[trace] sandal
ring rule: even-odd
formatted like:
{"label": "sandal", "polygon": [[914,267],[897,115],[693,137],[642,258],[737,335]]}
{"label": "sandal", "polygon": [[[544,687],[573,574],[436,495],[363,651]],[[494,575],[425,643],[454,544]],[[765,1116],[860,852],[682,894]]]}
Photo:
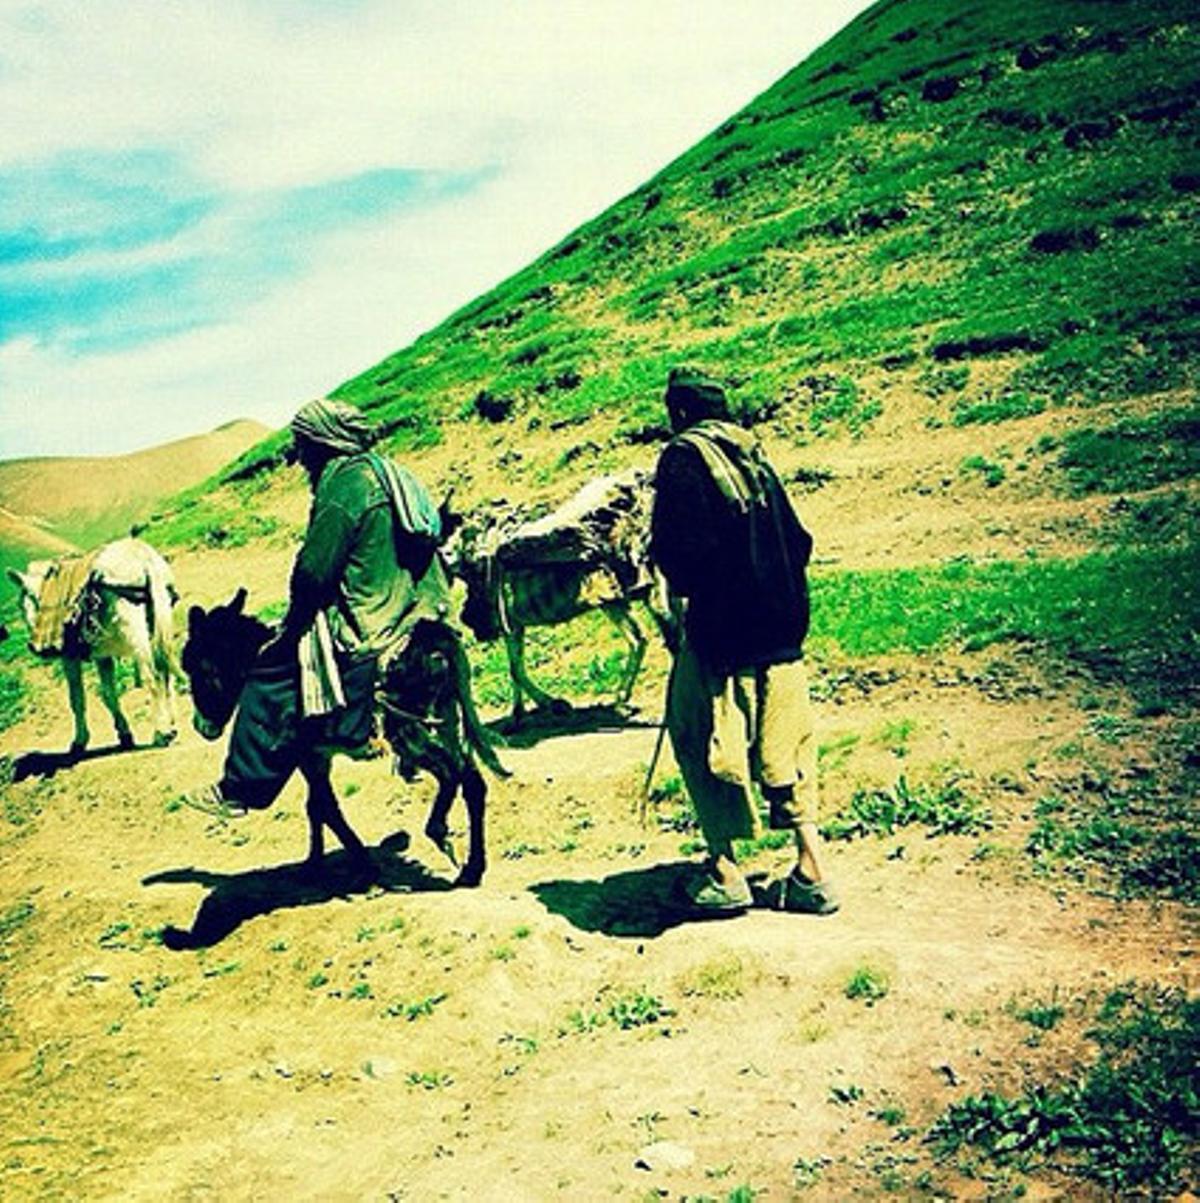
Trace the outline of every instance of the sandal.
{"label": "sandal", "polygon": [[776,884],[776,891],[771,892],[774,908],[788,912],[821,915],[829,915],[838,912],[840,905],[836,892],[828,881],[815,881],[799,876],[793,871]]}
{"label": "sandal", "polygon": [[695,908],[716,913],[740,913],[753,905],[753,896],[749,885],[743,877],[735,884],[729,885],[717,879],[709,874],[705,874],[699,881],[690,885],[687,890],[689,900]]}
{"label": "sandal", "polygon": [[226,799],[220,787],[214,783],[181,796],[180,801],[186,806],[216,818],[222,822],[245,817],[250,809],[238,801]]}

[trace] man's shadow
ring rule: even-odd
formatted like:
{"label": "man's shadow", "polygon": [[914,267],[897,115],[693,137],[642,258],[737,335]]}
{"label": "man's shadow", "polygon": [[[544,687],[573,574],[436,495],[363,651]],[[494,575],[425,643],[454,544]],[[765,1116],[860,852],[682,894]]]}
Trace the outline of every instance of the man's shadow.
{"label": "man's shadow", "polygon": [[580,930],[614,936],[653,938],[681,924],[734,916],[730,912],[716,913],[696,907],[687,896],[687,886],[702,871],[696,863],[687,861],[658,865],[645,869],[625,871],[597,880],[554,880],[534,884],[529,889],[550,912],[561,915]]}
{"label": "man's shadow", "polygon": [[376,848],[369,849],[374,871],[364,874],[342,849],[326,856],[317,875],[300,862],[224,875],[190,866],[156,873],[142,879],[142,885],[198,883],[211,891],[202,901],[190,929],[168,926],[162,934],[163,944],[174,951],[212,947],[250,919],[284,908],[318,905],[339,897],[363,894],[375,888],[398,892],[433,892],[451,890],[451,882],[435,876],[418,863],[399,856],[409,845],[409,837],[403,830],[385,838]]}
{"label": "man's shadow", "polygon": [[50,778],[63,769],[70,768],[87,761],[142,751],[157,750],[159,745],[114,744],[82,750],[48,751],[35,750],[12,757],[9,761],[12,782],[18,782],[30,777]]}
{"label": "man's shadow", "polygon": [[561,706],[539,707],[528,713],[516,724],[510,716],[487,723],[488,729],[496,734],[498,746],[525,749],[530,748],[547,739],[576,734],[588,734],[642,727],[655,727],[659,724],[639,716],[635,711],[610,704],[597,704],[577,707],[564,702]]}

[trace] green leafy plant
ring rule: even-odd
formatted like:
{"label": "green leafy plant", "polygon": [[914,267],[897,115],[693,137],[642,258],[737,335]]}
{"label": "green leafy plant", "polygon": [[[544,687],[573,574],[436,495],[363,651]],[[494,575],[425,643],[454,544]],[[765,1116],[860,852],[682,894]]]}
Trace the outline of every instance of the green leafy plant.
{"label": "green leafy plant", "polygon": [[423,1071],[412,1071],[408,1073],[405,1080],[407,1085],[411,1087],[417,1087],[427,1090],[438,1090],[453,1084],[454,1079],[450,1073],[440,1070],[425,1070]]}
{"label": "green leafy plant", "polygon": [[964,458],[960,465],[959,472],[961,476],[979,476],[987,487],[995,487],[1004,482],[1006,474],[1003,466],[977,454]]}
{"label": "green leafy plant", "polygon": [[990,1091],[952,1104],[930,1129],[928,1137],[943,1157],[970,1145],[994,1160],[1026,1167],[1043,1164],[1092,1180],[1124,1197],[1134,1191],[1176,1192],[1183,1184],[1181,1176],[1194,1159],[1200,1112],[1200,1000],[1188,999],[1181,991],[1129,988],[1111,993],[1100,1008],[1095,1027],[1087,1034],[1099,1049],[1096,1061],[1073,1079],[1055,1087],[1032,1083],[1013,1098]]}
{"label": "green leafy plant", "polygon": [[955,834],[979,834],[992,826],[991,814],[982,803],[965,792],[952,774],[940,783],[910,785],[904,776],[899,777],[892,790],[860,789],[855,791],[849,804],[820,828],[825,838],[846,840],[865,837],[890,835],[900,828],[916,824],[928,827],[930,835]]}
{"label": "green leafy plant", "polygon": [[843,992],[848,999],[864,1001],[869,1007],[886,997],[890,990],[890,978],[886,971],[878,967],[863,963],[855,969],[846,983]]}
{"label": "green leafy plant", "polygon": [[619,996],[610,1003],[606,1011],[606,1017],[620,1029],[625,1030],[637,1027],[655,1024],[675,1013],[658,997],[643,991],[636,991]]}
{"label": "green leafy plant", "polygon": [[383,1016],[389,1018],[402,1018],[410,1022],[431,1015],[439,1004],[446,1000],[447,994],[439,993],[413,1001],[397,1000],[389,1004],[382,1012]]}

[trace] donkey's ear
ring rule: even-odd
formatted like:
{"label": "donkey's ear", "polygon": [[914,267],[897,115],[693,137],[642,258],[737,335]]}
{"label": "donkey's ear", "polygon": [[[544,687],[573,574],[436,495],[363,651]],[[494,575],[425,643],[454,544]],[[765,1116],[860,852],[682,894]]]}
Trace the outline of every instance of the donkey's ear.
{"label": "donkey's ear", "polygon": [[236,613],[242,613],[249,591],[244,587],[239,587],[233,598],[229,604],[229,608]]}

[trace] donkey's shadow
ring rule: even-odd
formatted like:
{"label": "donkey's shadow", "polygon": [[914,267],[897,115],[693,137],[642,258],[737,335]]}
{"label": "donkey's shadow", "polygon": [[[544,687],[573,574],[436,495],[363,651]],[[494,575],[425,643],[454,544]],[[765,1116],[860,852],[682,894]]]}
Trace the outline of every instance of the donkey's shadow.
{"label": "donkey's shadow", "polygon": [[640,727],[656,727],[657,723],[639,716],[638,712],[630,707],[599,703],[585,706],[574,706],[564,703],[558,706],[537,708],[528,713],[518,723],[510,715],[488,723],[486,727],[496,735],[501,746],[523,749],[531,748],[544,740],[565,736],[623,730]]}
{"label": "donkey's shadow", "polygon": [[34,750],[5,758],[5,769],[14,783],[32,777],[51,778],[60,770],[72,768],[84,762],[108,757],[158,749],[162,745],[150,744],[138,745],[130,742],[77,750],[52,751]]}
{"label": "donkey's shadow", "polygon": [[451,882],[433,875],[418,863],[399,856],[409,845],[409,836],[403,830],[385,838],[376,848],[368,850],[374,869],[364,874],[343,850],[325,856],[319,874],[314,874],[303,861],[227,875],[193,867],[166,870],[143,878],[142,884],[198,884],[208,889],[189,930],[169,925],[162,934],[163,944],[174,951],[212,947],[250,919],[282,909],[314,905],[379,889],[396,892],[434,892],[452,889]]}

